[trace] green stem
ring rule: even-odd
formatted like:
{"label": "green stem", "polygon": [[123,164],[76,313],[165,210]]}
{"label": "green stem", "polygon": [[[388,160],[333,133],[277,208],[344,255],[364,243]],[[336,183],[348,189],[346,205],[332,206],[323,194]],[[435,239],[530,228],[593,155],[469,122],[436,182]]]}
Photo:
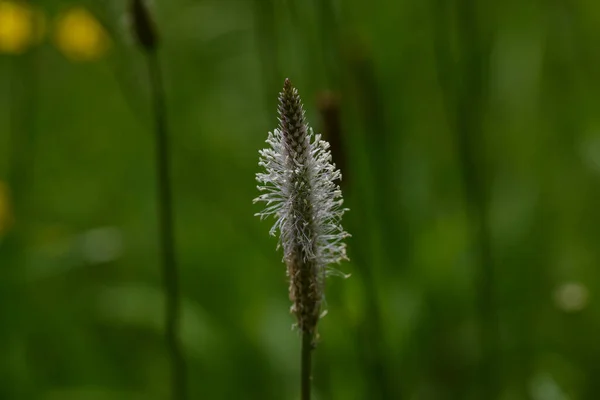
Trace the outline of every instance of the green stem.
{"label": "green stem", "polygon": [[170,176],[170,166],[169,147],[164,90],[159,60],[155,50],[147,51],[147,61],[152,92],[153,110],[155,121],[156,145],[156,174],[157,182],[159,233],[160,237],[162,274],[163,282],[166,299],[165,312],[165,331],[167,347],[171,358],[172,378],[172,400],[185,400],[187,396],[187,368],[178,333],[180,314],[180,294],[178,272],[175,255],[172,192]]}
{"label": "green stem", "polygon": [[481,27],[477,11],[477,0],[459,0],[457,4],[458,38],[463,47],[460,65],[460,84],[457,99],[457,105],[455,126],[457,138],[465,198],[469,207],[470,229],[473,244],[476,249],[479,266],[476,277],[476,296],[480,325],[481,360],[478,370],[478,379],[481,384],[481,397],[491,400],[500,398],[499,356],[498,313],[496,305],[495,272],[489,216],[489,185],[487,181],[489,174],[485,152],[486,146],[484,134],[484,116],[488,101],[487,93],[491,37]]}
{"label": "green stem", "polygon": [[277,43],[277,39],[276,18],[273,0],[254,0],[254,13],[256,33],[259,39],[257,42],[259,58],[261,66],[265,99],[265,107],[268,109],[275,106],[272,96],[273,92],[278,89],[283,78],[280,72]]}
{"label": "green stem", "polygon": [[[10,343],[17,337],[21,337],[27,328],[27,319],[22,316],[24,310],[28,309],[27,299],[24,295],[23,288],[19,283],[23,269],[26,265],[28,240],[31,235],[31,187],[33,182],[34,152],[37,131],[36,120],[39,97],[39,67],[41,63],[38,48],[31,48],[22,55],[15,57],[3,66],[9,68],[9,103],[8,116],[9,124],[8,153],[3,153],[8,160],[5,178],[8,188],[8,198],[12,221],[5,236],[0,236],[0,291],[5,299],[11,299],[10,304],[0,305],[0,319],[6,329],[1,330],[0,335],[1,351],[10,353]],[[6,361],[0,364],[0,371],[10,384],[4,385],[0,390],[0,398],[37,398],[36,389],[28,383],[29,377],[18,373]],[[32,28],[37,32],[37,23]]]}
{"label": "green stem", "polygon": [[312,342],[313,336],[310,332],[303,332],[302,337],[301,360],[301,400],[310,400],[311,396],[311,363],[313,346]]}
{"label": "green stem", "polygon": [[457,140],[460,167],[463,183],[463,193],[467,204],[471,240],[477,255],[478,268],[476,278],[476,293],[477,309],[480,325],[481,361],[477,372],[482,392],[481,397],[492,400],[499,397],[500,385],[497,366],[499,362],[498,314],[495,295],[495,274],[490,223],[488,215],[489,199],[489,185],[486,181],[488,174],[485,161],[484,124],[483,120],[487,101],[488,70],[490,38],[480,27],[476,8],[478,3],[474,0],[456,0],[456,7],[458,39],[462,49],[459,63],[453,62],[448,41],[450,27],[446,16],[452,12],[447,3],[442,0],[433,0],[432,5],[435,29],[435,51],[437,62],[438,78],[441,88],[447,114]]}

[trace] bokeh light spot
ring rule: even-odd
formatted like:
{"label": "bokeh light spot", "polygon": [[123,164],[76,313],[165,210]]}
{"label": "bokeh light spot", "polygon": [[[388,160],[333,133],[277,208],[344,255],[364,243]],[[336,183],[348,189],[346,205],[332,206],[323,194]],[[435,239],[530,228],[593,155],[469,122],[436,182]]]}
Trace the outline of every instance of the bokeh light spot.
{"label": "bokeh light spot", "polygon": [[68,10],[58,18],[54,38],[55,42],[60,51],[68,58],[73,61],[93,61],[102,57],[108,49],[109,45],[109,39],[108,35],[102,26],[89,11],[81,7],[77,7]]}
{"label": "bokeh light spot", "polygon": [[588,289],[583,284],[576,282],[567,282],[557,288],[554,295],[555,301],[558,308],[566,312],[573,312],[580,311],[588,305],[589,294]]}
{"label": "bokeh light spot", "polygon": [[81,235],[81,254],[84,260],[91,264],[99,264],[109,262],[117,259],[121,255],[123,247],[123,240],[122,235],[119,229],[115,227],[100,227],[88,231]]}
{"label": "bokeh light spot", "polygon": [[19,54],[24,52],[35,39],[34,28],[34,13],[28,5],[22,3],[2,1],[0,0],[0,53]]}

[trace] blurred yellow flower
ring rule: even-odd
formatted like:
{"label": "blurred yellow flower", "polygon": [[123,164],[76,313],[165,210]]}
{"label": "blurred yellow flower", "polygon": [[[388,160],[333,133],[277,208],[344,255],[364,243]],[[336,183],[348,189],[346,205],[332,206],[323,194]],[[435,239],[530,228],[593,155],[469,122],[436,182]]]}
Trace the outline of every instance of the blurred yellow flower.
{"label": "blurred yellow flower", "polygon": [[107,51],[109,44],[109,39],[108,35],[102,26],[89,11],[81,7],[74,7],[62,14],[57,20],[54,38],[56,44],[59,49],[67,57],[73,61],[92,61],[101,58]]}
{"label": "blurred yellow flower", "polygon": [[12,208],[10,203],[9,190],[7,185],[0,181],[0,237],[2,237],[8,230],[11,226],[13,222]]}
{"label": "blurred yellow flower", "polygon": [[39,41],[43,33],[44,20],[43,14],[25,3],[21,2],[6,1],[0,0],[0,53],[5,53],[18,54],[22,53],[35,41]]}

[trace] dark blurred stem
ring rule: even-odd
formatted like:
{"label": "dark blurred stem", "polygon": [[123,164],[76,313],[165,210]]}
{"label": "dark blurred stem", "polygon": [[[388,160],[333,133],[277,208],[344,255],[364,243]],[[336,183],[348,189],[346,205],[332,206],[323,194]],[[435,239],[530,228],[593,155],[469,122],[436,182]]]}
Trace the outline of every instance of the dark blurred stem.
{"label": "dark blurred stem", "polygon": [[[351,193],[356,193],[357,201],[365,206],[361,208],[355,228],[368,226],[371,233],[363,237],[362,246],[355,246],[353,259],[360,268],[361,280],[364,286],[366,310],[364,321],[357,330],[357,344],[365,376],[368,376],[366,390],[370,398],[389,398],[400,399],[402,395],[402,387],[391,376],[391,359],[386,351],[386,340],[384,336],[384,322],[382,318],[379,299],[380,287],[377,271],[388,265],[388,250],[394,249],[394,265],[402,265],[405,256],[404,241],[398,235],[390,216],[394,215],[389,202],[391,190],[389,186],[390,179],[386,179],[390,157],[388,153],[388,138],[381,134],[386,132],[384,110],[372,60],[368,49],[359,43],[349,55],[350,66],[353,85],[346,86],[356,86],[356,93],[349,92],[345,98],[355,98],[357,110],[365,123],[360,129],[367,134],[355,136],[356,145],[351,147],[361,150],[349,153],[347,166],[350,173],[350,179],[345,188]],[[377,188],[375,192],[360,190],[367,185],[372,185]],[[379,232],[394,232],[390,235],[380,236]]]}
{"label": "dark blurred stem", "polygon": [[302,336],[301,359],[301,400],[310,400],[311,396],[311,364],[313,346],[312,342],[313,336],[310,332],[303,332]]}
{"label": "dark blurred stem", "polygon": [[16,224],[11,236],[20,236],[26,228],[23,214],[28,202],[27,192],[31,184],[33,164],[33,154],[38,87],[37,82],[37,68],[38,62],[37,49],[31,49],[25,54],[13,60],[10,84],[10,115],[9,119],[10,129],[9,145],[10,149],[7,181],[12,195]]}
{"label": "dark blurred stem", "polygon": [[[8,167],[6,181],[8,187],[9,205],[13,214],[5,237],[0,236],[0,291],[5,299],[10,299],[9,304],[0,305],[0,320],[7,324],[0,331],[0,340],[2,352],[8,350],[14,338],[22,334],[27,319],[22,311],[27,309],[26,299],[23,295],[18,278],[26,266],[26,250],[30,217],[30,189],[32,181],[32,175],[38,96],[38,49],[30,49],[25,54],[10,59],[9,98],[9,112]],[[7,382],[0,390],[0,398],[37,398],[36,388],[24,382],[24,378],[15,369],[5,362],[0,364],[0,372]]]}
{"label": "dark blurred stem", "polygon": [[462,49],[461,84],[457,98],[456,130],[465,195],[470,212],[472,241],[476,249],[480,267],[476,282],[476,299],[480,322],[481,362],[479,368],[479,376],[482,387],[481,398],[493,400],[499,397],[499,389],[497,373],[499,361],[498,356],[498,318],[495,303],[494,270],[491,246],[491,236],[488,215],[488,204],[489,200],[485,156],[486,152],[484,139],[483,118],[487,102],[486,90],[487,84],[487,65],[489,61],[489,45],[484,40],[484,32],[477,27],[476,0],[459,0],[457,12],[459,29],[458,34]]}
{"label": "dark blurred stem", "polygon": [[454,129],[454,108],[456,93],[456,88],[455,83],[457,77],[456,66],[452,58],[450,50],[450,43],[448,39],[450,32],[450,27],[447,19],[450,14],[450,10],[451,4],[444,0],[432,0],[430,7],[432,11],[433,28],[434,38],[433,42],[436,65],[437,80],[440,87],[445,111],[450,124]]}
{"label": "dark blurred stem", "polygon": [[448,23],[446,19],[449,14],[447,2],[440,0],[433,1],[435,36],[435,48],[438,76],[449,121],[456,135],[465,198],[468,209],[471,239],[476,252],[479,266],[476,282],[476,294],[477,310],[480,323],[481,360],[478,370],[477,377],[482,386],[481,398],[493,400],[498,398],[500,389],[497,374],[499,361],[498,354],[498,318],[495,302],[494,271],[490,228],[488,216],[489,189],[486,180],[486,172],[483,118],[487,101],[486,91],[489,56],[489,44],[485,40],[484,32],[477,25],[476,0],[457,0],[458,38],[461,51],[458,63],[453,63],[448,39],[450,35]]}
{"label": "dark blurred stem", "polygon": [[156,171],[158,198],[158,211],[162,272],[163,281],[166,298],[165,315],[165,323],[167,348],[171,358],[172,378],[172,400],[187,400],[187,370],[178,332],[180,317],[180,295],[178,271],[175,253],[172,195],[172,187],[170,177],[170,167],[169,144],[166,115],[165,96],[159,59],[156,50],[149,50],[147,54],[147,59],[152,96],[153,110],[155,121],[156,147]]}
{"label": "dark blurred stem", "polygon": [[254,21],[257,38],[257,44],[261,66],[265,100],[265,105],[266,109],[270,109],[275,108],[276,102],[272,93],[277,93],[279,86],[283,80],[280,71],[278,59],[276,22],[274,5],[272,0],[254,0]]}
{"label": "dark blurred stem", "polygon": [[338,43],[338,22],[335,13],[334,6],[331,0],[315,0],[315,8],[317,15],[317,22],[319,37],[318,47],[320,45],[321,54],[325,76],[325,87],[338,87],[339,81],[336,62],[339,58]]}

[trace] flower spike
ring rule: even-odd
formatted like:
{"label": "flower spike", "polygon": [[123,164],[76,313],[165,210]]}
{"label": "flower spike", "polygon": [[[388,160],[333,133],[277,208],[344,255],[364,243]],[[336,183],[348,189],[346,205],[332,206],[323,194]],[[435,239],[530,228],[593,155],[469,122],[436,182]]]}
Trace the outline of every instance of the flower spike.
{"label": "flower spike", "polygon": [[279,127],[269,134],[266,142],[269,146],[261,151],[259,164],[265,171],[257,174],[258,189],[263,193],[253,201],[265,203],[265,209],[257,214],[261,219],[272,215],[277,219],[270,232],[271,236],[279,234],[279,246],[283,248],[283,260],[287,267],[287,274],[290,281],[289,294],[293,304],[291,310],[296,316],[299,330],[315,335],[324,297],[324,283],[326,275],[335,271],[328,266],[347,259],[344,239],[350,235],[341,227],[341,219],[344,212],[342,194],[336,181],[341,180],[341,173],[332,162],[329,144],[318,135],[314,134],[305,119],[305,112],[297,90],[287,78],[278,99]]}

